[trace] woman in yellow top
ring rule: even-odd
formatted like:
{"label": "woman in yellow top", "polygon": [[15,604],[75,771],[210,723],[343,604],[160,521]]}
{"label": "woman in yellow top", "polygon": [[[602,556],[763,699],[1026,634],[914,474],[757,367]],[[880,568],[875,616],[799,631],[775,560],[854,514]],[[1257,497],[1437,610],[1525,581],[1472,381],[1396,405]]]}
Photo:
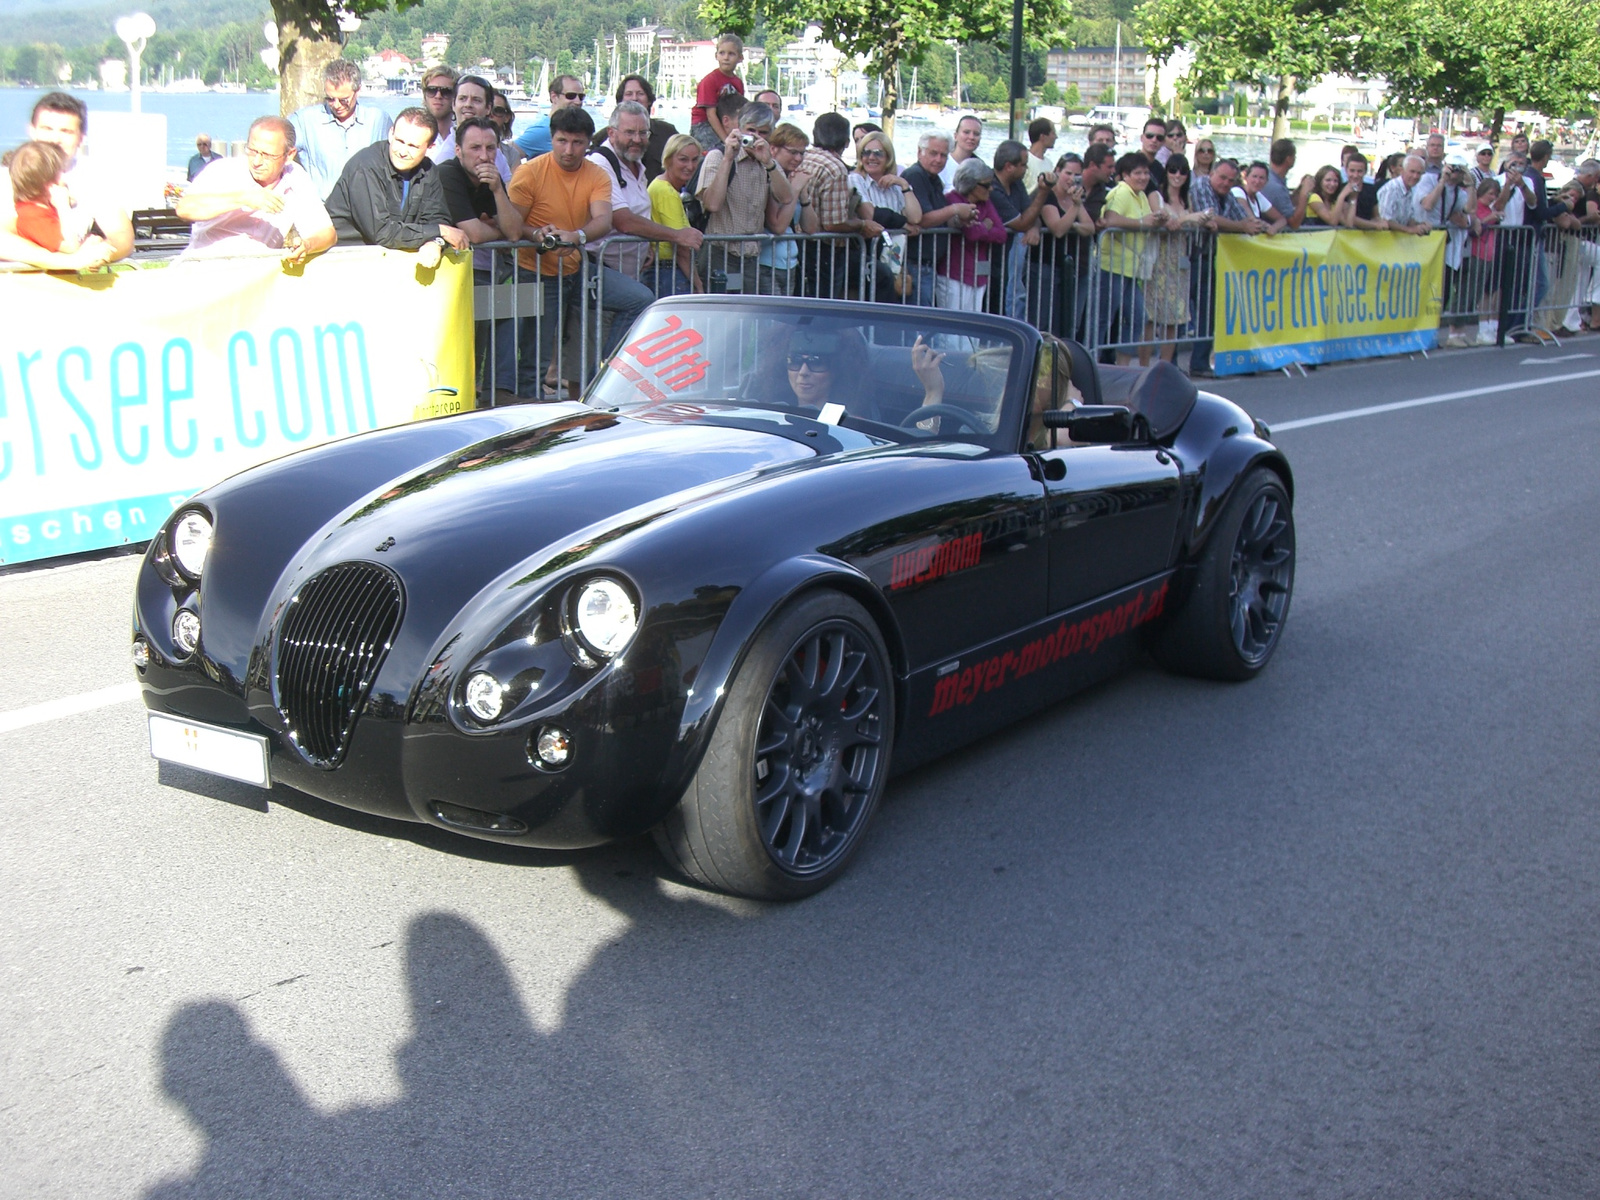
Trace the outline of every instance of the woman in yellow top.
{"label": "woman in yellow top", "polygon": [[1346,210],[1352,205],[1339,203],[1343,184],[1338,168],[1326,164],[1299,186],[1294,196],[1295,210],[1288,220],[1291,229],[1313,229],[1348,225]]}
{"label": "woman in yellow top", "polygon": [[[702,152],[698,143],[690,135],[678,134],[667,140],[662,152],[663,173],[650,183],[648,191],[652,204],[651,220],[672,229],[686,228],[689,224],[680,193],[693,177]],[[642,270],[641,281],[659,297],[705,291],[694,267],[694,250],[690,247],[660,242],[656,261]]]}
{"label": "woman in yellow top", "polygon": [[[1146,318],[1143,289],[1152,269],[1145,253],[1149,230],[1167,225],[1167,218],[1162,212],[1153,211],[1146,190],[1150,180],[1149,159],[1136,151],[1118,158],[1114,169],[1120,181],[1107,196],[1100,220],[1099,270],[1097,274],[1098,310],[1097,333],[1099,346],[1115,341],[1128,346],[1137,342],[1140,365],[1149,365],[1151,332]],[[1128,364],[1132,356],[1127,350],[1118,350],[1117,363]],[[1113,340],[1113,324],[1118,332]]]}

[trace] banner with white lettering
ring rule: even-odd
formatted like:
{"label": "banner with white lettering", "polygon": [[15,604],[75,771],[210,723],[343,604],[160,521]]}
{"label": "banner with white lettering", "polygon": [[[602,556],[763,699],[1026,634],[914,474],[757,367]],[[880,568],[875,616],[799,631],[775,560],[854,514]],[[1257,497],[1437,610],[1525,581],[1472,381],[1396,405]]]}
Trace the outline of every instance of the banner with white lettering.
{"label": "banner with white lettering", "polygon": [[436,271],[420,268],[415,254],[360,248],[333,251],[291,271],[271,257],[201,261],[85,275],[0,274],[6,321],[0,340],[0,563],[12,564],[149,539],[174,506],[209,484],[257,463],[351,433],[472,408],[472,276],[467,255],[447,255]]}
{"label": "banner with white lettering", "polygon": [[1441,310],[1445,239],[1441,232],[1425,235],[1347,230],[1327,230],[1272,236],[1220,235],[1217,240],[1215,299],[1215,371],[1220,375],[1246,373],[1298,363],[1313,364],[1431,349],[1436,345]]}

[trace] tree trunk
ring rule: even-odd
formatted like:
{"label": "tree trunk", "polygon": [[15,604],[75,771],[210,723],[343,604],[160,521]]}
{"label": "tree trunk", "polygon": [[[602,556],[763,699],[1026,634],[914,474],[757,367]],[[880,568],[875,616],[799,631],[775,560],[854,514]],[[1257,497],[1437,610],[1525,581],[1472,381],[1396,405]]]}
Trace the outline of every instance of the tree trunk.
{"label": "tree trunk", "polygon": [[900,84],[898,58],[890,58],[884,64],[880,122],[891,140],[894,134],[896,113],[900,94]]}
{"label": "tree trunk", "polygon": [[1274,116],[1272,134],[1272,140],[1287,138],[1290,132],[1290,123],[1288,115],[1289,106],[1297,89],[1297,79],[1293,74],[1279,75],[1277,95],[1274,104]]}
{"label": "tree trunk", "polygon": [[1493,119],[1489,133],[1489,144],[1497,146],[1502,129],[1505,113],[1504,106],[1495,107]]}
{"label": "tree trunk", "polygon": [[280,62],[280,114],[286,116],[305,106],[319,102],[323,96],[323,73],[328,63],[339,57],[344,45],[337,19],[326,0],[271,0],[278,31]]}

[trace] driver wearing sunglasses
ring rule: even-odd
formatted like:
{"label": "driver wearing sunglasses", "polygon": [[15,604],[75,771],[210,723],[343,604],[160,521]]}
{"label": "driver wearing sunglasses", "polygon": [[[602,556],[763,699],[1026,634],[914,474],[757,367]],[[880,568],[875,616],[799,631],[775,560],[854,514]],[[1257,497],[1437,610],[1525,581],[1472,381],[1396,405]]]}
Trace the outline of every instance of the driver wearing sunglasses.
{"label": "driver wearing sunglasses", "polygon": [[[868,355],[864,339],[854,330],[822,331],[796,328],[790,335],[780,362],[781,382],[765,389],[772,401],[785,406],[797,406],[810,414],[833,402],[844,406],[847,413],[873,420],[882,419],[873,401],[863,398],[859,389],[868,372]],[[925,344],[919,335],[910,352],[910,368],[925,390],[920,408],[942,405],[946,385],[941,368],[946,355]]]}

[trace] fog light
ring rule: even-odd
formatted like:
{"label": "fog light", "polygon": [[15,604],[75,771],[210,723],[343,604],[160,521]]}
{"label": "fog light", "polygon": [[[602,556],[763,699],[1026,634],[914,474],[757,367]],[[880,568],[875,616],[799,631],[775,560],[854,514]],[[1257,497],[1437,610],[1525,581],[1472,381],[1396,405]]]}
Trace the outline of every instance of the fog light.
{"label": "fog light", "polygon": [[188,609],[180,609],[175,616],[172,629],[174,642],[180,651],[186,655],[192,654],[199,644],[201,633],[200,620],[194,612]]}
{"label": "fog light", "polygon": [[132,657],[135,667],[140,670],[144,670],[148,665],[150,659],[149,646],[143,638],[136,638],[132,644]]}
{"label": "fog light", "polygon": [[544,726],[537,734],[535,745],[536,754],[540,762],[547,767],[556,768],[565,766],[569,760],[571,752],[571,739],[565,731],[551,726]]}
{"label": "fog light", "polygon": [[489,722],[497,719],[501,713],[503,705],[504,687],[493,675],[481,672],[470,677],[465,685],[464,696],[466,705],[470,712],[481,721]]}

